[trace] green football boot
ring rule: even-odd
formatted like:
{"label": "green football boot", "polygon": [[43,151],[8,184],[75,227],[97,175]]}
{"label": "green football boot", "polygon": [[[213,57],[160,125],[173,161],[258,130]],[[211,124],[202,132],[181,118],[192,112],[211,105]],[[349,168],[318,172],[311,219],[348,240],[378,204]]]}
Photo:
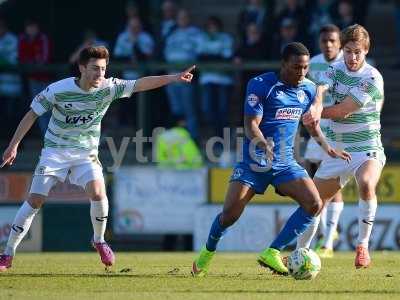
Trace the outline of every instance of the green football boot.
{"label": "green football boot", "polygon": [[191,272],[194,277],[204,277],[208,273],[208,269],[212,259],[215,253],[215,251],[210,251],[204,246],[200,251],[198,256],[193,263]]}
{"label": "green football boot", "polygon": [[279,250],[272,248],[266,248],[260,255],[257,261],[263,267],[269,268],[271,270],[275,273],[282,275],[288,275],[288,270],[283,261]]}

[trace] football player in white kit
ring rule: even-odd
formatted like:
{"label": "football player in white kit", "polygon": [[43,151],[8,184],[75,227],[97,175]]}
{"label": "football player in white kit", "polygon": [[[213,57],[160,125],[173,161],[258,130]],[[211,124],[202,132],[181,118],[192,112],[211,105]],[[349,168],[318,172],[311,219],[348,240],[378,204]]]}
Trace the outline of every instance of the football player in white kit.
{"label": "football player in white kit", "polygon": [[99,254],[102,262],[107,267],[113,265],[115,260],[114,253],[104,239],[109,207],[101,165],[98,159],[98,148],[101,126],[101,121],[111,103],[119,98],[130,97],[133,93],[157,88],[171,83],[180,82],[190,83],[193,77],[191,72],[195,65],[181,73],[173,75],[153,76],[145,77],[135,80],[124,80],[104,77],[109,58],[109,51],[104,47],[87,47],[80,52],[79,63],[80,77],[76,78],[70,77],[51,84],[33,99],[30,109],[21,121],[8,147],[3,154],[3,165],[12,165],[16,157],[19,144],[39,116],[48,111],[53,111],[44,139],[44,143],[39,162],[34,173],[28,198],[19,209],[14,219],[7,244],[4,252],[0,257],[0,272],[10,268],[16,249],[28,231],[33,219],[45,201],[50,189],[59,181],[65,181],[68,176],[69,181],[84,188],[90,200],[90,213],[94,234],[92,240],[92,244]]}
{"label": "football player in white kit", "polygon": [[[323,107],[321,118],[331,119],[326,135],[333,143],[351,154],[353,160],[344,163],[340,160],[328,158],[322,161],[321,165],[315,175],[314,181],[323,201],[327,203],[347,182],[353,176],[357,182],[359,194],[358,239],[356,247],[355,268],[365,268],[369,266],[371,261],[368,249],[369,241],[376,213],[377,205],[376,187],[386,160],[380,134],[380,115],[384,100],[383,79],[379,71],[366,62],[366,56],[370,47],[370,40],[369,35],[365,28],[357,24],[345,28],[341,33],[341,43],[343,47],[343,53],[344,61],[333,64],[329,67],[327,75],[330,80],[329,85],[330,92],[335,102],[333,106]],[[302,119],[305,123],[318,121],[309,114]],[[317,230],[309,226],[309,233]],[[304,240],[304,244],[309,242]]]}
{"label": "football player in white kit", "polygon": [[[335,24],[327,24],[320,29],[319,38],[319,44],[321,53],[311,58],[310,63],[310,68],[307,76],[318,85],[323,85],[329,83],[329,79],[325,76],[330,65],[339,61],[343,61],[343,54],[341,50],[340,37],[340,30]],[[333,241],[338,238],[337,227],[340,216],[343,209],[343,202],[341,190],[339,191],[327,205],[321,210],[319,227],[322,235],[320,240],[317,242],[316,251],[321,257],[328,258],[333,257]],[[307,171],[309,172],[310,176],[314,176],[322,160],[328,157],[323,149],[317,143],[313,138],[309,138],[304,157],[306,164]],[[326,92],[323,102],[323,106],[329,106],[334,104],[332,97],[329,92]],[[329,126],[330,119],[321,119],[320,126],[324,133]]]}

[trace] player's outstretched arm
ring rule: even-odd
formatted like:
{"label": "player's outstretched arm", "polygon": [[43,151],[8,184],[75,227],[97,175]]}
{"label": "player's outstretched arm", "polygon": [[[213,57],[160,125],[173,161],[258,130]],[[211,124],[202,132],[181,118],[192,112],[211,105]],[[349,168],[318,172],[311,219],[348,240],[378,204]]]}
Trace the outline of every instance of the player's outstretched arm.
{"label": "player's outstretched arm", "polygon": [[192,73],[196,66],[194,65],[182,72],[177,74],[168,75],[154,76],[143,77],[137,80],[135,84],[135,92],[139,92],[154,89],[173,83],[189,83],[193,80],[193,75]]}
{"label": "player's outstretched arm", "polygon": [[321,128],[320,128],[319,124],[315,124],[313,125],[305,125],[305,126],[307,130],[314,139],[323,149],[328,155],[334,158],[340,158],[344,160],[349,161],[351,160],[351,155],[345,151],[344,150],[336,149],[333,148],[327,143],[326,138],[322,132]]}
{"label": "player's outstretched arm", "polygon": [[12,164],[15,159],[17,154],[17,150],[20,143],[23,138],[32,126],[37,118],[38,116],[34,113],[32,109],[26,113],[24,117],[19,124],[16,130],[8,147],[4,152],[3,157],[3,162],[1,165],[2,168],[5,165],[12,165]]}
{"label": "player's outstretched arm", "polygon": [[349,96],[347,96],[341,103],[330,106],[324,108],[322,112],[322,118],[331,119],[341,119],[349,117],[350,115],[359,109],[360,109],[360,105],[356,102]]}

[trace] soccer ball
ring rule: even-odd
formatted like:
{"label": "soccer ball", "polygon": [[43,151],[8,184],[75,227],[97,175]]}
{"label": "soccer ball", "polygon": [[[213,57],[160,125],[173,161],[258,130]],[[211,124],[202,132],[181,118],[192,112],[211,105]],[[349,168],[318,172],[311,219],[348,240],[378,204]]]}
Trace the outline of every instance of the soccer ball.
{"label": "soccer ball", "polygon": [[287,266],[290,274],[297,280],[309,280],[315,278],[319,272],[321,268],[321,261],[319,257],[313,250],[305,248],[299,248],[292,252],[288,258],[287,262]]}

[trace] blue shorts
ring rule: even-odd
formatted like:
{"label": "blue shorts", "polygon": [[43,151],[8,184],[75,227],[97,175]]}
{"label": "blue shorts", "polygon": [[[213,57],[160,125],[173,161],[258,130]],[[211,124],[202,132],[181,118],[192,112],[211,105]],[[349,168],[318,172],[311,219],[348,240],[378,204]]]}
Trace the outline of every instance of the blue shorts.
{"label": "blue shorts", "polygon": [[305,169],[296,163],[292,163],[288,165],[283,168],[274,168],[265,171],[261,169],[256,169],[252,168],[249,164],[241,162],[237,164],[234,169],[229,182],[238,181],[250,187],[258,194],[263,194],[267,188],[269,184],[272,184],[275,188],[279,185],[285,183],[301,178],[309,177],[309,176]]}

